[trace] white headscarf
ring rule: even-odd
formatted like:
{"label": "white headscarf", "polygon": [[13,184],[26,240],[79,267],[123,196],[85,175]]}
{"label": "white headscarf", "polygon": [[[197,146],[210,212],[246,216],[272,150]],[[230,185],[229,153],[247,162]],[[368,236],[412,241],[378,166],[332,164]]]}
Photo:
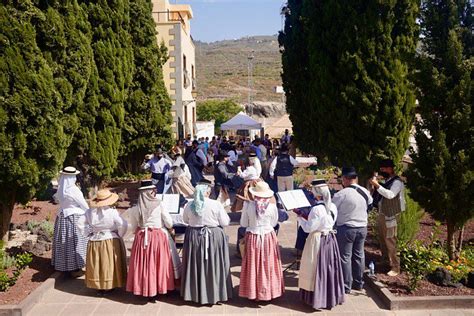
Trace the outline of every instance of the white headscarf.
{"label": "white headscarf", "polygon": [[152,194],[153,189],[150,189],[146,190],[141,190],[139,194],[137,209],[138,207],[139,222],[139,226],[143,225],[145,221],[149,218],[152,212],[159,206],[161,202],[159,198],[158,198]]}
{"label": "white headscarf", "polygon": [[316,196],[322,196],[323,198],[323,202],[324,202],[327,213],[330,214],[331,200],[331,195],[329,189],[330,188],[326,185],[322,186],[313,187],[313,194]]}
{"label": "white headscarf", "polygon": [[60,203],[64,201],[65,198],[69,196],[74,195],[75,191],[73,188],[77,186],[75,185],[76,181],[76,175],[72,174],[73,175],[68,175],[62,174],[60,178],[59,184],[58,187],[58,198]]}

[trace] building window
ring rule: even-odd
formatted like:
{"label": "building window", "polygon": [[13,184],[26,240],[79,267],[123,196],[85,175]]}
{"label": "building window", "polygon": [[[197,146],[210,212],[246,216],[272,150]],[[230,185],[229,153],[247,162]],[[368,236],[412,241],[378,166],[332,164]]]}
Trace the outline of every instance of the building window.
{"label": "building window", "polygon": [[196,90],[196,85],[195,70],[194,65],[191,65],[191,70],[192,86],[192,90]]}
{"label": "building window", "polygon": [[187,64],[186,57],[183,53],[183,86],[185,89],[189,87],[190,83],[190,80],[189,75],[187,69]]}
{"label": "building window", "polygon": [[196,108],[197,107],[193,106],[193,123],[196,122]]}
{"label": "building window", "polygon": [[187,106],[184,106],[184,119],[185,125],[188,121],[188,115]]}

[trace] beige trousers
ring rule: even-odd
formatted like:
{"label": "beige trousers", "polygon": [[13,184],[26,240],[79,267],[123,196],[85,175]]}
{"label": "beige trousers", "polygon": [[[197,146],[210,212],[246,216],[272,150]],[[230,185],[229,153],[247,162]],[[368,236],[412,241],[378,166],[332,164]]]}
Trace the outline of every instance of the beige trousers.
{"label": "beige trousers", "polygon": [[[397,254],[397,226],[386,228],[386,222],[384,214],[379,213],[378,218],[378,237],[382,253],[383,259],[388,261],[392,271],[400,272],[400,260]],[[396,220],[398,225],[401,215],[397,215]]]}
{"label": "beige trousers", "polygon": [[280,192],[284,191],[293,190],[293,176],[277,176],[277,181],[278,191]]}

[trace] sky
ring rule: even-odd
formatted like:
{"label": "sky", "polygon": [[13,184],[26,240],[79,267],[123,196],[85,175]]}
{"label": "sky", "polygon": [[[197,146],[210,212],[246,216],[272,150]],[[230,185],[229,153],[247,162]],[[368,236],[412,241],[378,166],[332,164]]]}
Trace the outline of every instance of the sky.
{"label": "sky", "polygon": [[279,13],[284,0],[168,0],[172,4],[190,4],[192,8],[194,17],[191,21],[191,33],[194,39],[205,42],[210,42],[227,39],[235,39],[252,35],[270,35],[277,34],[281,27],[281,17]]}

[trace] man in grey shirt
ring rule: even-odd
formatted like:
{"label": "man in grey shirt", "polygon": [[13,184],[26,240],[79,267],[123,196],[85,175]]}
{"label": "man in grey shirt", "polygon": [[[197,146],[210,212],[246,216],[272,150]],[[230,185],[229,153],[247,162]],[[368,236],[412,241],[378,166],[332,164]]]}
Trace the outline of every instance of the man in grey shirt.
{"label": "man in grey shirt", "polygon": [[363,273],[365,266],[364,244],[367,234],[368,212],[368,205],[372,204],[372,198],[368,190],[357,184],[357,174],[354,167],[343,167],[342,172],[342,183],[345,188],[334,195],[333,201],[338,210],[338,214],[336,223],[337,229],[337,237],[338,245],[341,257],[345,289],[345,291],[348,295],[352,289],[359,290],[363,289]]}

